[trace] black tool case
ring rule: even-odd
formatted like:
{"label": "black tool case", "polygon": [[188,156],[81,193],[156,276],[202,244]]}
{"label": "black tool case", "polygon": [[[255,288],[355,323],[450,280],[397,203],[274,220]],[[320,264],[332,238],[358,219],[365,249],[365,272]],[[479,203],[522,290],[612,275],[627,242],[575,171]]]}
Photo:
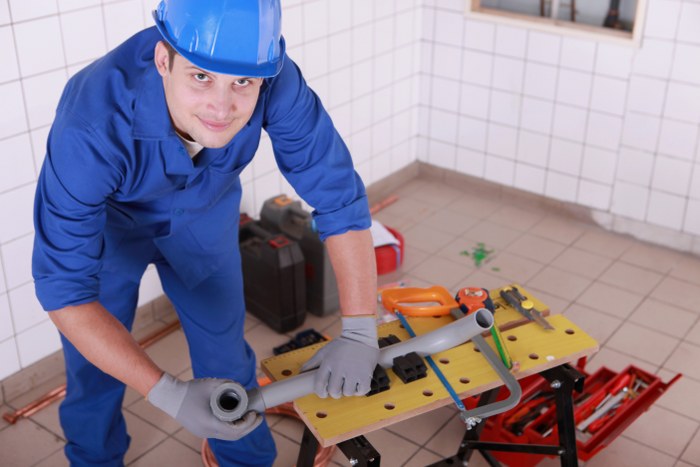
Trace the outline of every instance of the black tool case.
{"label": "black tool case", "polygon": [[299,201],[294,201],[285,195],[279,195],[265,201],[261,210],[260,219],[260,225],[271,231],[281,233],[289,238],[298,242],[305,259],[306,292],[308,311],[317,316],[326,316],[339,310],[339,298],[336,280],[325,244],[321,240],[315,228],[311,214],[303,209]]}
{"label": "black tool case", "polygon": [[283,235],[270,232],[246,215],[242,213],[239,228],[239,239],[243,273],[245,298],[247,310],[273,329],[281,333],[292,330],[304,323],[306,311],[306,292],[304,268],[304,258],[299,244]]}

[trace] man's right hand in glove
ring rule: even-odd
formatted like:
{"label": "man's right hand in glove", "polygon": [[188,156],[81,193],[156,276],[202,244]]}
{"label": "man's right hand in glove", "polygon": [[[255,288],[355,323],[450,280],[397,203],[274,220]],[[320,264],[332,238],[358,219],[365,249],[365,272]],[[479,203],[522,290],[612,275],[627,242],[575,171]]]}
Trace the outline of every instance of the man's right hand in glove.
{"label": "man's right hand in glove", "polygon": [[181,381],[166,373],[165,373],[149,392],[147,398],[150,403],[162,410],[182,424],[191,433],[202,438],[213,438],[225,440],[237,440],[253,431],[263,420],[261,416],[253,411],[246,413],[241,419],[234,422],[225,422],[218,419],[213,414],[210,405],[210,398],[215,389],[228,380],[211,378],[194,379],[186,382]]}

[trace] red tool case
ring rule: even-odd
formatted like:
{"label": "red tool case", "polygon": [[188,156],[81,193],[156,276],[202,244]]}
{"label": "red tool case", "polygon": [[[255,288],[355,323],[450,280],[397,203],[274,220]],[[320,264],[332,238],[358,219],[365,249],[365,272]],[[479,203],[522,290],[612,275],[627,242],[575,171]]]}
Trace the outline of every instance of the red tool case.
{"label": "red tool case", "polygon": [[[678,374],[666,383],[658,377],[630,364],[623,372],[617,373],[603,366],[592,374],[586,373],[581,365],[578,369],[585,377],[584,388],[581,394],[574,393],[574,414],[590,398],[602,391],[606,392],[620,383],[622,379],[632,377],[637,381],[643,381],[646,386],[638,391],[637,395],[623,403],[609,419],[605,420],[594,434],[582,433],[577,429],[577,453],[580,460],[587,461],[607,446],[645,411],[673,384],[683,375]],[[522,407],[522,403],[509,411],[487,419],[480,437],[482,441],[534,444],[550,444],[555,445],[559,443],[556,421],[556,408],[552,397],[549,407],[541,410],[539,415],[524,427],[523,432],[516,433],[506,428],[512,418]],[[542,455],[492,451],[492,455],[507,466],[528,467],[537,465],[546,455]],[[534,396],[552,392],[548,381],[537,375],[520,380],[523,391],[522,401],[526,401]],[[474,406],[477,399],[467,399],[464,404]],[[507,397],[502,389],[499,399]],[[583,420],[576,419],[577,424]]]}

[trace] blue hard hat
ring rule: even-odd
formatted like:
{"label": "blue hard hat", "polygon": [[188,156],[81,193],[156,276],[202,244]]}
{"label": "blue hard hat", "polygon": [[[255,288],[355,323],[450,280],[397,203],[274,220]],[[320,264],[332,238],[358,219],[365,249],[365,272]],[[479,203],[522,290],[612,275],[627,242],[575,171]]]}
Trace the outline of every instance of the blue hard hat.
{"label": "blue hard hat", "polygon": [[281,69],[285,50],[285,42],[281,35],[281,8],[279,0],[161,0],[153,15],[157,27],[164,39],[183,57],[198,67],[208,71],[238,76],[253,77],[271,77],[277,75]]}

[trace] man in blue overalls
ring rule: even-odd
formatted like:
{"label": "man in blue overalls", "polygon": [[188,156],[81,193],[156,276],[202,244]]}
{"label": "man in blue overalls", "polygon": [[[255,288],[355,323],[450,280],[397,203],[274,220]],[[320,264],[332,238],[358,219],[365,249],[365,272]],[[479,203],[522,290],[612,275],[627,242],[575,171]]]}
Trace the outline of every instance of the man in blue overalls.
{"label": "man in blue overalls", "polygon": [[[262,128],[269,134],[279,168],[300,196],[313,206],[316,225],[327,246],[338,281],[343,319],[343,333],[318,352],[307,366],[319,366],[315,388],[319,397],[366,394],[378,356],[374,316],[376,277],[366,194],[347,149],[315,94],[307,86],[297,66],[286,55],[280,28],[280,0],[162,0],[154,14],[156,27],[142,31],[77,74],[66,84],[50,134],[35,201],[36,237],[33,260],[37,296],[61,333],[67,369],[67,396],[59,411],[67,442],[65,452],[72,465],[119,466],[130,443],[121,409],[125,386],[129,385],[196,435],[208,438],[220,465],[271,465],[276,453],[270,432],[261,415],[251,412],[233,424],[216,420],[209,407],[210,393],[225,380],[234,380],[249,388],[256,384],[255,356],[242,336],[245,310],[237,235],[241,192],[239,175],[256,153]],[[129,333],[134,317],[140,278],[149,263],[155,263],[166,295],[173,301],[189,345],[194,379],[184,382],[162,371],[140,348]]]}

